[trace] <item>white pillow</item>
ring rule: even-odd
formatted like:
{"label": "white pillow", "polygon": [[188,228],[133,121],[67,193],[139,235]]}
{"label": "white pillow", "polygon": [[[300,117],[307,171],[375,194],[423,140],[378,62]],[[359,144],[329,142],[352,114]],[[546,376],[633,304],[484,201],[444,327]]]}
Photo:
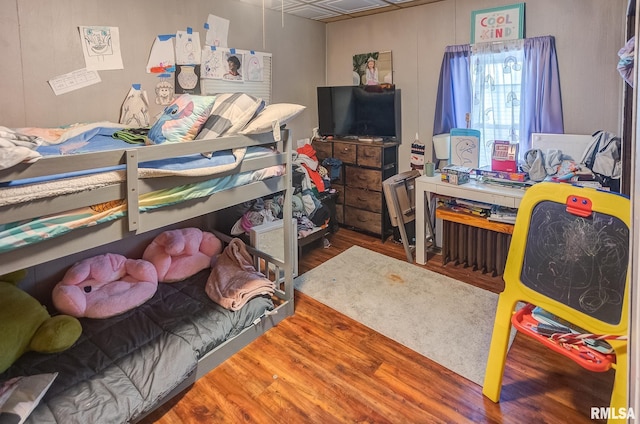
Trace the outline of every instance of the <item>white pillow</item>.
{"label": "white pillow", "polygon": [[9,422],[18,424],[22,424],[36,407],[59,373],[52,373],[27,376],[16,377],[0,384],[0,422]]}
{"label": "white pillow", "polygon": [[240,131],[240,134],[257,134],[272,131],[274,122],[279,122],[279,125],[283,125],[306,109],[306,107],[298,104],[282,103],[277,103],[268,105]]}

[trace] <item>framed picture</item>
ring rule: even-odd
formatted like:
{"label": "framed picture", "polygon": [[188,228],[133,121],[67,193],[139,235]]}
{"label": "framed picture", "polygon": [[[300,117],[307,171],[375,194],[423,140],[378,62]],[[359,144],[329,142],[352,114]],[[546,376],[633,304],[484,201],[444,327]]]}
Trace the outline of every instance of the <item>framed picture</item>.
{"label": "framed picture", "polygon": [[392,60],[391,51],[386,51],[382,52],[374,52],[357,54],[353,56],[353,85],[370,85],[393,84],[392,65]]}
{"label": "framed picture", "polygon": [[495,41],[512,40],[524,38],[524,18],[525,2],[511,5],[480,10],[471,12],[471,44]]}
{"label": "framed picture", "polygon": [[479,148],[481,132],[480,131],[471,129],[451,129],[450,134],[450,147],[449,164],[475,168],[479,168]]}

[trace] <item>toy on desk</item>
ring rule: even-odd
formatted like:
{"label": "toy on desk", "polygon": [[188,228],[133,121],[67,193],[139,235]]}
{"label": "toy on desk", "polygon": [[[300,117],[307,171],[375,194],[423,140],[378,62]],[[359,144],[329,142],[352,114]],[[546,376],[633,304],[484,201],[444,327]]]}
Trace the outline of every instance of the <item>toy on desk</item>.
{"label": "toy on desk", "polygon": [[491,171],[518,172],[518,144],[503,140],[494,140],[491,163]]}

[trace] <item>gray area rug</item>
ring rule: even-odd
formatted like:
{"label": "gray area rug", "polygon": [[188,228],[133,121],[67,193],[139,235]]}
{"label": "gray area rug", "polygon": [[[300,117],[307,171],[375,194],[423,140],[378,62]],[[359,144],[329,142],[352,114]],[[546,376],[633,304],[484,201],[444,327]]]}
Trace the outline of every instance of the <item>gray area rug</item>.
{"label": "gray area rug", "polygon": [[408,263],[354,245],[344,252],[295,279],[294,287],[303,293],[415,351],[479,385],[483,383],[498,297],[493,293]]}

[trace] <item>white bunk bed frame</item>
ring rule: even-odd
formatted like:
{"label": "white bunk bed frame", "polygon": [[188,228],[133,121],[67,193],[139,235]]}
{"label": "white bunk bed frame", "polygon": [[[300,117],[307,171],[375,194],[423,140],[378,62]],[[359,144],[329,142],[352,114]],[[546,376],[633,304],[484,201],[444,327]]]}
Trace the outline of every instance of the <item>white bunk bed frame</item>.
{"label": "white bunk bed frame", "polygon": [[[275,143],[273,133],[244,136],[234,136],[188,142],[58,157],[45,157],[31,164],[22,164],[0,171],[0,182],[126,164],[126,181],[102,188],[0,208],[0,222],[7,223],[125,198],[128,208],[128,214],[121,219],[91,227],[78,229],[57,237],[0,254],[0,275],[40,264],[178,223],[256,198],[283,191],[285,198],[284,209],[284,258],[279,259],[247,246],[254,259],[256,268],[276,282],[274,311],[244,330],[238,335],[223,343],[201,358],[195,370],[162,400],[155,405],[154,409],[170,399],[294,312],[293,279],[296,232],[292,224],[292,186],[291,177],[292,141],[288,130],[282,130],[277,154],[259,158],[245,158],[236,170],[218,174],[214,177],[258,169],[278,164],[286,166],[284,175],[220,191],[205,199],[196,199],[138,214],[138,196],[153,191],[206,180],[211,177],[162,177],[146,179],[138,179],[138,163],[184,155],[258,145],[271,145]],[[216,232],[219,238],[227,242],[232,238]],[[145,415],[135,418],[141,420]]]}

